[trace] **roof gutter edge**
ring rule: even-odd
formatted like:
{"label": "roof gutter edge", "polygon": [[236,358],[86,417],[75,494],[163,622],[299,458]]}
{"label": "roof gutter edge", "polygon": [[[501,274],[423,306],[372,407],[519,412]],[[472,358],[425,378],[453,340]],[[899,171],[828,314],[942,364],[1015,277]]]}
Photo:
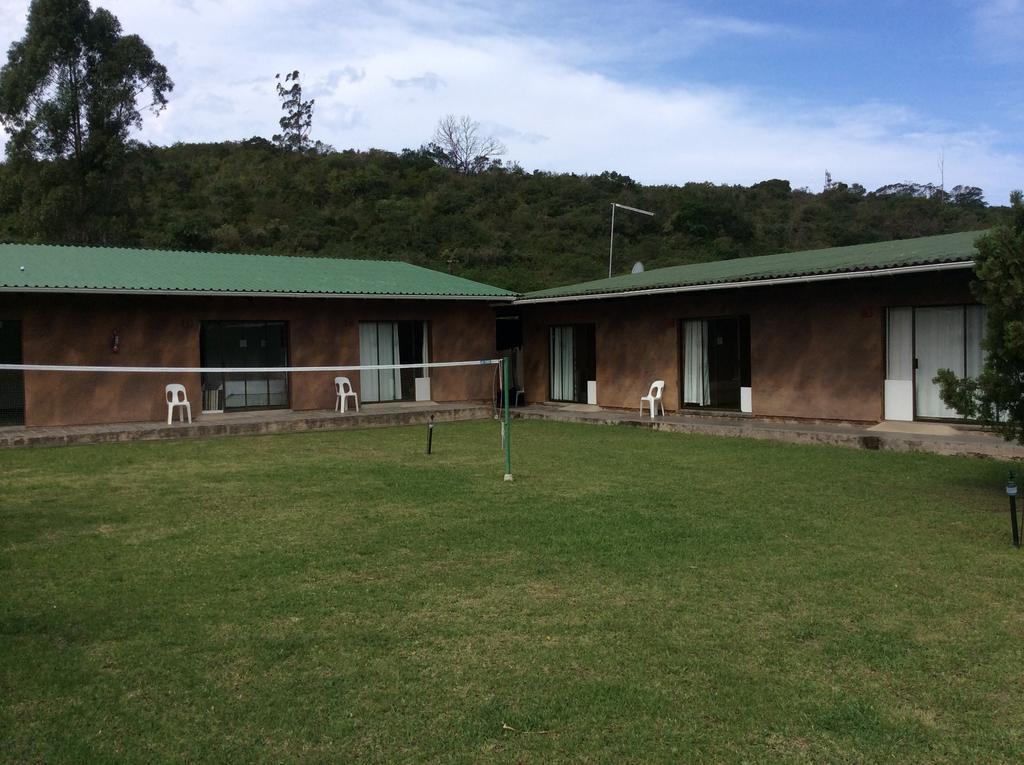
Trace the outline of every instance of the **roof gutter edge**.
{"label": "roof gutter edge", "polygon": [[361,299],[458,300],[495,301],[514,301],[517,295],[442,295],[420,294],[374,294],[352,293],[296,293],[245,291],[130,289],[101,288],[0,287],[0,293],[38,293],[148,295],[246,297],[280,298]]}
{"label": "roof gutter edge", "polygon": [[974,260],[967,260],[948,263],[920,265],[836,273],[707,284],[652,288],[626,291],[532,298],[522,298],[514,301],[514,305],[522,305],[633,297],[638,296],[692,292],[764,286],[773,286],[789,284],[887,276],[970,268],[974,267]]}

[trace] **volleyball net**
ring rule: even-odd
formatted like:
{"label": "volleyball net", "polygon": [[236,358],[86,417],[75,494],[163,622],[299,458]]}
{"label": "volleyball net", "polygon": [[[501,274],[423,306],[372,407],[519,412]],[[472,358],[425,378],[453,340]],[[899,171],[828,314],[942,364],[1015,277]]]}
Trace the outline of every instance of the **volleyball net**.
{"label": "volleyball net", "polygon": [[[510,417],[512,374],[508,357],[469,360],[299,366],[163,366],[7,363],[0,364],[0,378],[21,374],[21,402],[27,401],[30,387],[39,386],[49,396],[97,408],[93,422],[124,422],[151,419],[167,405],[167,385],[183,386],[192,412],[198,415],[275,409],[326,410],[333,406],[335,411],[349,413],[363,405],[444,401],[489,401],[495,418],[501,420],[501,446],[505,461],[505,480],[511,480],[511,446]],[[356,395],[355,399],[342,397],[349,390]]]}

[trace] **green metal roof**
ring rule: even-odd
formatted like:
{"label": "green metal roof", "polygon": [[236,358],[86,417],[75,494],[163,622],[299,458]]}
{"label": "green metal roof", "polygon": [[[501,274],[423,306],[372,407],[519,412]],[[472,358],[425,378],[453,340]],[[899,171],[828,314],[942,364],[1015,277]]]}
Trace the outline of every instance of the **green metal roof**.
{"label": "green metal roof", "polygon": [[531,292],[522,296],[523,300],[565,298],[579,296],[615,295],[637,291],[708,286],[738,283],[755,283],[765,280],[870,271],[913,266],[924,266],[972,261],[975,255],[974,243],[984,231],[970,232],[744,258],[670,267]]}
{"label": "green metal roof", "polygon": [[512,299],[515,293],[473,281],[401,262],[300,257],[96,247],[0,244],[0,289],[13,290],[147,292],[176,293],[228,293],[282,295],[328,295]]}

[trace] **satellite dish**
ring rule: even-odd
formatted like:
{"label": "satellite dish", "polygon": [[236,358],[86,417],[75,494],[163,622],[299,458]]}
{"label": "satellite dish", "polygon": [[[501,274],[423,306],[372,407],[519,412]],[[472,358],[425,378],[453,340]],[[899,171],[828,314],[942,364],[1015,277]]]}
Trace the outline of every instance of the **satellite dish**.
{"label": "satellite dish", "polygon": [[644,271],[644,266],[642,262],[638,261],[634,263],[631,272],[632,274],[643,273]]}

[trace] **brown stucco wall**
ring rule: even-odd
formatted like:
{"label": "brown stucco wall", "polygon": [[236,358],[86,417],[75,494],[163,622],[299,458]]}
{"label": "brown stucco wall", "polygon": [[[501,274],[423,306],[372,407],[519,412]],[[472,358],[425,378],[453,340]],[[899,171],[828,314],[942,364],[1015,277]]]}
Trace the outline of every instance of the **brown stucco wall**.
{"label": "brown stucco wall", "polygon": [[911,276],[883,277],[780,286],[519,306],[523,321],[526,395],[529,402],[547,401],[548,395],[548,327],[564,323],[595,323],[599,405],[634,409],[654,379],[666,380],[665,405],[668,410],[680,408],[680,319],[747,314],[751,322],[751,381],[753,413],[764,416],[835,420],[876,421],[883,417],[885,307],[974,303],[969,288],[970,274],[961,270]]}
{"label": "brown stucco wall", "polygon": [[[494,356],[494,309],[485,301],[360,299],[333,299],[57,294],[10,294],[0,296],[0,318],[22,320],[24,363],[49,364],[148,366],[200,366],[200,321],[205,320],[248,319],[289,321],[290,364],[296,367],[359,364],[358,321],[369,320],[430,320],[433,361],[488,358]],[[27,373],[25,377],[26,425],[60,425],[157,420],[167,417],[162,388],[169,382],[185,383],[195,416],[202,406],[199,374]],[[432,398],[437,401],[485,400],[491,397],[493,375],[485,368],[432,371]],[[333,373],[297,373],[289,381],[290,404],[293,409],[326,409],[334,407]],[[110,341],[116,328],[120,336],[120,352],[112,353]],[[349,375],[358,391],[359,374]]]}

